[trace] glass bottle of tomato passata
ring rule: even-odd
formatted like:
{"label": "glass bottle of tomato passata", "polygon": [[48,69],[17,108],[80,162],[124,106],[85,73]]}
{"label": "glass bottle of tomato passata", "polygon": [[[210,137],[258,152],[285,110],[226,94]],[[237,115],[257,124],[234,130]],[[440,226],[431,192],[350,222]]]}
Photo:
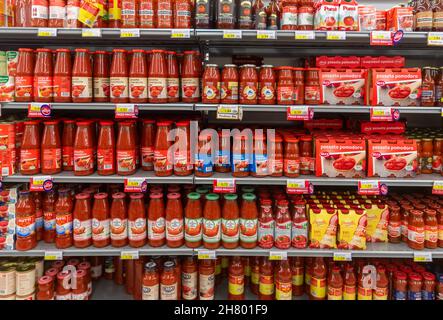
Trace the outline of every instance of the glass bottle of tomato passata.
{"label": "glass bottle of tomato passata", "polygon": [[178,288],[178,280],[175,268],[174,262],[169,260],[164,262],[161,274],[160,289],[160,300],[177,300],[179,295]]}
{"label": "glass bottle of tomato passata", "polygon": [[163,193],[150,193],[150,200],[148,208],[148,244],[152,247],[159,247],[164,245],[166,237],[165,226],[165,211],[163,197]]}
{"label": "glass bottle of tomato passata", "polygon": [[173,1],[171,0],[158,0],[156,1],[157,7],[156,5],[157,24],[157,28],[173,28]]}
{"label": "glass bottle of tomato passata", "polygon": [[299,296],[303,295],[304,291],[304,259],[301,257],[295,257],[290,260],[291,265],[292,281],[292,295],[295,296]]}
{"label": "glass bottle of tomato passata", "polygon": [[199,61],[196,55],[196,51],[185,51],[184,54],[182,66],[181,81],[181,93],[182,101],[189,103],[199,102],[200,98],[200,72]]}
{"label": "glass bottle of tomato passata", "polygon": [[117,174],[122,175],[130,175],[136,172],[136,143],[134,133],[132,129],[133,122],[127,121],[125,122],[120,122],[118,125],[118,134],[116,148]]}
{"label": "glass bottle of tomato passata", "polygon": [[277,205],[277,209],[275,217],[276,222],[275,227],[275,246],[280,249],[288,249],[291,245],[291,227],[292,223],[291,218],[288,207],[288,201],[283,199],[278,201]]}
{"label": "glass bottle of tomato passata", "polygon": [[215,249],[220,246],[221,234],[221,211],[219,203],[219,195],[215,194],[206,194],[206,201],[204,206],[203,217],[203,243],[205,248],[211,249]]}
{"label": "glass bottle of tomato passata", "polygon": [[148,80],[148,98],[150,103],[165,103],[168,101],[167,94],[167,84],[168,72],[167,65],[165,57],[165,50],[152,50],[151,58],[151,62],[149,63]]}
{"label": "glass bottle of tomato passata", "polygon": [[217,154],[216,152],[215,162],[214,167],[215,165],[215,172],[230,172],[230,156],[229,158],[230,150],[230,134],[229,130],[227,131],[220,130],[218,131],[219,141],[219,149]]}
{"label": "glass bottle of tomato passata", "polygon": [[238,247],[240,236],[240,212],[238,204],[237,195],[235,194],[225,194],[222,211],[222,224],[221,222],[222,233],[221,238],[223,247],[227,249],[233,249]]}
{"label": "glass bottle of tomato passata", "polygon": [[221,84],[220,73],[217,64],[207,64],[204,71],[202,81],[202,103],[215,104],[220,103],[220,82]]}
{"label": "glass bottle of tomato passata", "polygon": [[90,196],[86,193],[80,193],[75,196],[75,203],[73,211],[73,238],[74,246],[78,248],[84,248],[90,246],[92,243],[92,224],[91,220],[92,214],[91,209]]}
{"label": "glass bottle of tomato passata", "polygon": [[269,165],[267,151],[266,138],[264,134],[255,134],[253,138],[253,147],[252,162],[250,170],[251,170],[251,176],[258,177],[266,177],[269,173]]}
{"label": "glass bottle of tomato passata", "polygon": [[269,142],[271,153],[273,149],[273,154],[268,155],[269,163],[269,174],[275,177],[279,177],[283,176],[284,159],[283,150],[283,139],[278,133],[269,139]]}
{"label": "glass bottle of tomato passata", "polygon": [[56,55],[54,68],[53,83],[53,102],[71,102],[71,84],[72,72],[71,57],[70,50],[65,48],[56,49]]}
{"label": "glass bottle of tomato passata", "polygon": [[258,212],[256,204],[256,196],[251,193],[244,193],[242,196],[241,212],[240,225],[240,245],[244,248],[250,249],[256,247],[257,243],[257,230],[258,216]]}
{"label": "glass bottle of tomato passata", "polygon": [[187,247],[194,248],[200,247],[202,242],[202,211],[200,197],[200,193],[192,192],[187,195],[188,200],[186,204],[185,211],[185,243]]}
{"label": "glass bottle of tomato passata", "polygon": [[291,268],[288,260],[279,261],[275,275],[275,300],[292,300],[292,277]]}
{"label": "glass bottle of tomato passata", "polygon": [[292,105],[294,102],[293,98],[294,96],[294,89],[293,72],[292,67],[279,67],[277,69],[279,73],[278,77],[277,102],[280,105]]}
{"label": "glass bottle of tomato passata", "polygon": [[130,199],[128,211],[128,233],[129,245],[136,248],[144,246],[146,243],[147,232],[146,229],[146,216],[144,203],[143,198],[143,194],[139,193],[135,193],[130,195]]}
{"label": "glass bottle of tomato passata", "polygon": [[37,53],[35,66],[34,71],[34,81],[33,85],[34,95],[34,101],[39,102],[51,102],[53,97],[53,71],[51,49],[42,48],[38,48],[36,51]]}
{"label": "glass bottle of tomato passata", "polygon": [[300,173],[304,175],[306,175],[313,174],[314,170],[313,155],[312,136],[301,136],[300,139],[300,156],[301,154],[300,161]]}
{"label": "glass bottle of tomato passata", "polygon": [[88,49],[77,48],[75,51],[75,56],[72,73],[72,102],[77,103],[87,103],[92,102],[93,89],[92,80],[92,72],[90,55]]}
{"label": "glass bottle of tomato passata", "polygon": [[153,162],[154,158],[154,150],[155,128],[155,120],[144,119],[142,126],[142,132],[140,144],[141,150],[140,149],[141,159],[141,166],[143,170],[148,171],[152,171],[154,168]]}
{"label": "glass bottle of tomato passata", "polygon": [[239,95],[239,75],[237,70],[237,66],[233,64],[226,64],[223,68],[221,76],[220,92],[221,104],[234,104],[238,103]]}
{"label": "glass bottle of tomato passata", "polygon": [[342,300],[343,298],[343,279],[341,275],[341,271],[339,266],[335,265],[333,265],[329,272],[327,286],[327,299],[330,300]]}
{"label": "glass bottle of tomato passata", "polygon": [[316,105],[320,104],[320,88],[319,75],[320,69],[316,68],[308,68],[306,69],[305,78],[305,94],[304,101],[305,99],[305,104],[310,105]]}
{"label": "glass bottle of tomato passata", "polygon": [[100,175],[110,175],[115,173],[115,148],[114,127],[114,123],[111,121],[100,121],[98,136],[97,147],[97,173]]}
{"label": "glass bottle of tomato passata", "polygon": [[421,173],[424,174],[431,174],[432,172],[432,163],[434,151],[433,150],[433,139],[431,138],[423,138],[422,141],[421,163]]}
{"label": "glass bottle of tomato passata", "polygon": [[[251,29],[253,28],[252,7],[252,1],[250,0],[245,0],[247,1],[242,1],[238,2],[238,28],[241,29]],[[224,6],[222,10],[225,10]]]}
{"label": "glass bottle of tomato passata", "polygon": [[108,193],[96,193],[94,196],[94,202],[92,210],[92,235],[93,245],[96,247],[104,247],[110,244],[110,227],[109,218],[110,214],[109,212]]}
{"label": "glass bottle of tomato passata", "polygon": [[185,257],[182,261],[182,273],[181,277],[182,287],[182,298],[185,300],[196,300],[198,297],[198,265],[197,260],[193,257]]}
{"label": "glass bottle of tomato passata", "polygon": [[232,175],[235,177],[242,177],[249,176],[250,156],[253,150],[246,150],[251,149],[248,145],[247,138],[246,136],[239,134],[234,135],[232,151],[233,152],[232,163]]}
{"label": "glass bottle of tomato passata", "polygon": [[16,71],[15,84],[15,102],[33,102],[33,85],[34,63],[34,53],[33,49],[25,48],[21,48],[17,51],[19,52]]}
{"label": "glass bottle of tomato passata", "polygon": [[408,220],[408,246],[415,250],[423,250],[425,246],[425,225],[423,217],[423,212],[419,210],[410,210]]}
{"label": "glass bottle of tomato passata", "polygon": [[138,28],[139,24],[138,11],[138,1],[134,0],[121,0],[121,28]]}
{"label": "glass bottle of tomato passata", "polygon": [[268,20],[268,16],[267,9],[264,4],[262,0],[256,0],[253,2],[252,11],[252,29],[259,30],[266,30],[267,28]]}
{"label": "glass bottle of tomato passata", "polygon": [[74,144],[74,175],[91,175],[94,171],[94,145],[90,123],[89,121],[81,121],[77,122],[77,126]]}
{"label": "glass bottle of tomato passata", "polygon": [[36,237],[35,222],[35,203],[33,198],[28,190],[24,190],[19,192],[19,198],[16,207],[16,231],[17,235],[15,245],[16,243],[16,249],[20,251],[24,251],[33,249],[37,243]]}
{"label": "glass bottle of tomato passata", "polygon": [[168,136],[170,129],[171,122],[167,121],[157,122],[157,129],[155,142],[154,155],[154,170],[156,176],[168,176],[172,175],[173,171],[172,160],[172,155],[169,155],[168,151],[171,145],[172,145],[170,141],[168,141]]}
{"label": "glass bottle of tomato passata", "polygon": [[177,58],[177,53],[173,51],[166,51],[167,75],[167,101],[170,103],[179,101],[179,72]]}
{"label": "glass bottle of tomato passata", "polygon": [[280,25],[282,30],[296,30],[297,28],[298,9],[296,0],[289,0],[285,1],[282,1],[281,10],[281,16]]}
{"label": "glass bottle of tomato passata", "polygon": [[292,238],[291,242],[293,247],[301,249],[307,247],[308,239],[308,222],[306,214],[306,201],[303,199],[298,199],[294,201],[292,206],[293,210],[292,221],[292,230],[291,234]]}
{"label": "glass bottle of tomato passata", "polygon": [[213,164],[211,155],[212,153],[212,149],[207,147],[211,144],[212,135],[208,134],[200,133],[198,137],[198,147],[197,151],[198,151],[195,155],[195,175],[201,177],[208,177],[213,175]]}
{"label": "glass bottle of tomato passata", "polygon": [[22,145],[20,151],[20,172],[24,175],[29,175],[36,174],[40,173],[41,164],[40,166],[41,156],[40,148],[41,144],[40,141],[40,137],[39,122],[35,121],[26,121],[24,124],[24,129]]}
{"label": "glass bottle of tomato passata", "polygon": [[156,21],[154,13],[155,5],[155,1],[153,0],[140,0],[138,13],[139,19],[139,26],[140,28],[144,28],[151,29],[156,27]]}
{"label": "glass bottle of tomato passata", "polygon": [[55,205],[56,221],[56,231],[55,242],[56,248],[61,249],[70,247],[73,243],[72,226],[72,213],[73,205],[71,197],[69,193],[69,189],[60,189],[59,191],[58,198]]}
{"label": "glass bottle of tomato passata", "polygon": [[159,300],[159,286],[160,282],[159,277],[159,273],[157,265],[154,261],[149,261],[151,262],[146,263],[143,276],[142,283],[142,300]]}
{"label": "glass bottle of tomato passata", "polygon": [[110,94],[110,82],[109,75],[110,77],[109,58],[109,54],[105,51],[98,50],[94,52],[93,75],[93,90],[94,102],[109,102]]}
{"label": "glass bottle of tomato passata", "polygon": [[245,281],[244,266],[241,257],[235,256],[230,259],[228,273],[228,300],[244,300],[245,285]]}
{"label": "glass bottle of tomato passata", "polygon": [[257,104],[258,90],[258,77],[255,65],[249,64],[240,66],[239,87],[239,104]]}
{"label": "glass bottle of tomato passata", "polygon": [[126,194],[121,192],[116,193],[112,194],[112,202],[110,212],[110,231],[111,245],[114,247],[121,247],[127,245],[128,241],[128,232],[127,213],[126,198]]}
{"label": "glass bottle of tomato passata", "polygon": [[327,272],[325,263],[323,257],[316,257],[313,264],[311,277],[310,280],[310,299],[317,300],[326,300],[326,278]]}
{"label": "glass bottle of tomato passata", "polygon": [[432,209],[426,209],[424,210],[425,216],[425,247],[430,249],[434,249],[437,248],[438,244],[438,223],[436,215],[437,215],[437,211]]}
{"label": "glass bottle of tomato passata", "polygon": [[58,121],[45,121],[44,125],[41,148],[41,170],[42,174],[55,174],[61,172],[62,162],[62,155],[60,137],[60,131],[58,125]]}
{"label": "glass bottle of tomato passata", "polygon": [[57,193],[53,190],[43,193],[43,200],[42,204],[43,212],[43,220],[44,224],[43,239],[46,243],[53,243],[55,236],[55,204],[57,197]]}
{"label": "glass bottle of tomato passata", "polygon": [[74,168],[74,144],[76,129],[76,124],[75,120],[63,120],[62,147],[62,163],[64,171],[72,171]]}
{"label": "glass bottle of tomato passata", "polygon": [[175,151],[174,158],[174,174],[178,176],[184,176],[191,175],[193,171],[193,164],[191,163],[190,150],[190,120],[183,120],[176,123],[177,134],[176,141],[180,147]]}
{"label": "glass bottle of tomato passata", "polygon": [[111,66],[110,71],[110,101],[114,103],[126,103],[129,101],[128,84],[128,60],[126,54],[126,50],[122,49],[113,49],[113,54]]}
{"label": "glass bottle of tomato passata", "polygon": [[259,295],[258,293],[259,300],[273,300],[274,294],[274,273],[272,261],[271,261],[266,257],[262,257],[259,269],[260,274],[259,277]]}
{"label": "glass bottle of tomato passata", "polygon": [[108,27],[111,28],[120,28],[121,24],[121,8],[122,8],[121,4],[121,0],[108,0],[108,12],[109,10]]}
{"label": "glass bottle of tomato passata", "polygon": [[215,284],[215,260],[211,260],[200,260],[199,265],[198,274],[199,272],[199,296],[200,300],[214,300],[214,296],[215,292],[214,290]]}
{"label": "glass bottle of tomato passata", "polygon": [[422,73],[423,71],[423,79],[421,89],[421,105],[424,106],[434,106],[435,104],[435,81],[432,76],[432,68],[430,67],[424,67]]}
{"label": "glass bottle of tomato passata", "polygon": [[192,11],[192,4],[190,0],[175,0],[173,2],[174,24],[174,28],[181,28],[186,29],[191,28]]}
{"label": "glass bottle of tomato passata", "polygon": [[145,51],[141,49],[133,49],[129,72],[129,102],[134,103],[145,103],[148,101],[147,84],[147,74],[148,76],[147,61],[145,55]]}
{"label": "glass bottle of tomato passata", "polygon": [[183,211],[182,204],[179,193],[169,193],[167,196],[167,201],[165,213],[166,219],[166,234],[167,246],[171,248],[176,248],[182,246],[184,243],[184,232],[183,227],[184,223],[183,218]]}
{"label": "glass bottle of tomato passata", "polygon": [[258,243],[261,248],[268,249],[272,248],[274,245],[274,237],[275,223],[273,214],[272,209],[272,200],[268,199],[262,199],[260,202],[260,211],[258,219]]}
{"label": "glass bottle of tomato passata", "polygon": [[260,67],[259,78],[259,86],[260,90],[259,97],[259,101],[258,99],[259,104],[265,104],[270,105],[275,104],[276,98],[276,78],[274,70],[272,65],[264,65]]}
{"label": "glass bottle of tomato passata", "polygon": [[48,22],[49,4],[48,0],[42,0],[40,1],[36,0],[32,0],[27,4],[31,6],[32,13],[31,14],[31,27],[46,27],[48,26]]}

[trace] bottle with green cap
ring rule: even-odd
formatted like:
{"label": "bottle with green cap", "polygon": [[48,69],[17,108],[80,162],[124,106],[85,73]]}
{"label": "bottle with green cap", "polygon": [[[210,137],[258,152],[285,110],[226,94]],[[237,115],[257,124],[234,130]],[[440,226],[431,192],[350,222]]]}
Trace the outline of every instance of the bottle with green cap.
{"label": "bottle with green cap", "polygon": [[200,198],[200,194],[196,192],[192,192],[187,195],[188,200],[185,209],[185,243],[187,247],[194,248],[200,247],[202,242],[202,210]]}
{"label": "bottle with green cap", "polygon": [[240,218],[239,208],[236,194],[226,194],[224,197],[225,200],[223,205],[222,214],[222,244],[224,248],[231,249],[238,247],[239,242],[240,230],[239,226]]}
{"label": "bottle with green cap", "polygon": [[257,239],[258,211],[256,203],[256,196],[251,193],[246,193],[242,195],[241,211],[240,224],[240,245],[244,248],[250,249],[256,247],[257,243]]}
{"label": "bottle with green cap", "polygon": [[204,206],[203,221],[203,239],[204,247],[208,249],[216,249],[220,246],[221,238],[221,211],[219,203],[219,195],[212,193],[206,194],[206,202]]}

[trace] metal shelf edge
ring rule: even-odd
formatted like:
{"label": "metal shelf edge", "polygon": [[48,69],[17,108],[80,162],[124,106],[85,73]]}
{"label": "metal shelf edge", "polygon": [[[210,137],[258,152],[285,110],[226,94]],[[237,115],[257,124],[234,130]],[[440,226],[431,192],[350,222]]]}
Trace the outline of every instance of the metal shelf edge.
{"label": "metal shelf edge", "polygon": [[[79,110],[115,110],[116,103],[98,103],[50,103],[53,110],[68,110],[72,111]],[[139,104],[135,103],[134,105],[136,105],[140,111],[150,111],[148,110],[157,111],[169,111],[167,110],[176,111],[194,111],[194,104],[178,103],[154,104]],[[8,103],[1,103],[1,109],[8,110],[27,110],[29,103],[12,102]]]}

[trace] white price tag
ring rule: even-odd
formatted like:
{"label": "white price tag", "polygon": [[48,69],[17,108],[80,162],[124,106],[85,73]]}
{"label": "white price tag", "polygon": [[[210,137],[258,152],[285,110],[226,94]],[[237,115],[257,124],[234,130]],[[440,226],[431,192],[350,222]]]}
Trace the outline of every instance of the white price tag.
{"label": "white price tag", "polygon": [[370,110],[370,120],[373,121],[398,121],[400,118],[400,114],[399,110],[391,107],[371,107]]}
{"label": "white price tag", "polygon": [[49,103],[39,103],[33,102],[28,105],[28,117],[33,118],[44,118],[51,117],[52,113],[52,105]]}
{"label": "white price tag", "polygon": [[[441,117],[443,117],[443,107],[441,110]],[[1,112],[0,115],[1,117]]]}
{"label": "white price tag", "polygon": [[[52,176],[34,176],[30,178],[30,191],[34,191],[39,192],[48,191],[52,190],[54,185]],[[28,165],[33,166],[32,162]]]}
{"label": "white price tag", "polygon": [[433,185],[432,194],[437,195],[443,195],[443,181],[437,181],[439,180],[435,181],[434,181]]}
{"label": "white price tag", "polygon": [[235,193],[236,191],[236,186],[235,179],[231,178],[226,178],[222,179],[215,179],[213,183],[213,192],[216,193]]}
{"label": "white price tag", "polygon": [[314,116],[314,110],[310,107],[308,106],[296,105],[294,106],[289,106],[287,109],[287,120],[294,121],[303,121],[312,120]]}
{"label": "white price tag", "polygon": [[327,40],[346,40],[346,31],[327,31]]}
{"label": "white price tag", "polygon": [[138,117],[138,108],[136,105],[132,104],[116,104],[115,107],[115,118],[118,119],[133,119]]}
{"label": "white price tag", "polygon": [[380,46],[392,46],[393,44],[392,34],[391,31],[372,31],[370,35],[370,43],[371,45]]}
{"label": "white price tag", "polygon": [[147,182],[145,178],[126,178],[124,181],[124,192],[146,192],[147,190]]}
{"label": "white price tag", "polygon": [[432,253],[430,252],[414,252],[414,262],[432,262]]}
{"label": "white price tag", "polygon": [[198,250],[198,259],[201,260],[212,260],[216,259],[216,251],[210,250]]}
{"label": "white price tag", "polygon": [[387,195],[388,191],[388,188],[386,184],[382,183],[381,184],[379,180],[362,180],[358,181],[358,194],[363,195]]}
{"label": "white price tag", "polygon": [[275,261],[287,260],[287,252],[285,251],[270,251],[269,254],[269,260],[277,260]]}
{"label": "white price tag", "polygon": [[171,31],[171,38],[190,38],[190,29],[174,29],[172,30]]}
{"label": "white price tag", "polygon": [[257,30],[257,39],[266,39],[264,40],[271,39],[276,39],[276,32],[273,30]]}
{"label": "white price tag", "polygon": [[57,29],[55,28],[38,28],[38,34],[37,32],[38,37],[56,37],[57,35]]}
{"label": "white price tag", "polygon": [[287,182],[287,193],[290,194],[312,194],[313,192],[313,186],[308,180],[298,179],[288,179]]}
{"label": "white price tag", "polygon": [[429,32],[428,35],[427,42],[428,46],[443,46],[443,33],[441,32]]}
{"label": "white price tag", "polygon": [[101,29],[91,28],[83,28],[82,31],[82,37],[101,37],[102,35]]}
{"label": "white price tag", "polygon": [[120,259],[121,258],[123,260],[130,260],[139,259],[139,251],[135,250],[127,250],[125,251],[121,251]]}
{"label": "white price tag", "polygon": [[226,39],[242,39],[242,30],[223,30],[223,38]]}
{"label": "white price tag", "polygon": [[61,251],[45,251],[44,256],[44,260],[54,261],[57,260],[62,260],[63,256],[63,252]]}
{"label": "white price tag", "polygon": [[306,31],[295,31],[295,39],[298,40],[314,40],[315,38],[315,32],[310,30]]}
{"label": "white price tag", "polygon": [[334,252],[333,255],[333,261],[352,261],[352,256],[351,252]]}
{"label": "white price tag", "polygon": [[121,29],[120,32],[120,37],[123,38],[129,38],[140,37],[140,29]]}
{"label": "white price tag", "polygon": [[217,119],[230,120],[242,120],[243,114],[242,107],[237,105],[221,105],[217,106],[217,113],[216,117]]}

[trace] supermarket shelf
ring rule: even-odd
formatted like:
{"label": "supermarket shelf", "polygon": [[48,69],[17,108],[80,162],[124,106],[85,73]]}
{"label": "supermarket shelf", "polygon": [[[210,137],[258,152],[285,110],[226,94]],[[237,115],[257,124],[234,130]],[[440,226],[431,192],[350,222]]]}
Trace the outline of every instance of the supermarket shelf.
{"label": "supermarket shelf", "polygon": [[[333,105],[314,105],[310,106],[314,111],[314,113],[335,113],[333,112],[342,113],[356,113],[369,114],[372,106],[365,106],[345,105],[341,106]],[[286,113],[288,106],[280,105],[239,105],[245,113],[249,111],[254,112],[284,112]],[[439,107],[393,107],[400,111],[400,114],[440,114],[442,109]],[[195,104],[195,110],[200,111],[217,111],[217,104]]]}
{"label": "supermarket shelf", "polygon": [[[108,176],[101,176],[96,173],[86,176],[75,176],[73,172],[64,171],[58,174],[52,175],[53,181],[56,183],[124,183],[125,178],[146,178],[148,183],[168,183],[189,184],[193,184],[193,176],[178,176],[158,177],[151,171],[144,171],[140,169],[133,175],[127,176],[112,175]],[[17,174],[3,178],[2,182],[29,182],[32,176]]]}
{"label": "supermarket shelf", "polygon": [[[383,183],[385,183],[389,186],[395,186],[428,187],[432,187],[435,181],[443,181],[443,175],[433,174],[428,175],[420,175],[414,178],[381,178],[359,179],[331,178],[326,177],[304,176],[299,177],[296,179],[304,179],[308,180],[315,186],[358,186],[358,182],[364,180],[378,180]],[[286,177],[265,177],[261,178],[251,177],[246,177],[242,178],[235,178],[236,184],[243,185],[286,185],[288,178]],[[231,174],[216,173],[211,177],[194,177],[194,184],[213,184],[214,179],[233,178]]]}
{"label": "supermarket shelf", "polygon": [[[96,111],[100,111],[115,110],[116,104],[112,103],[100,103],[51,103],[51,108],[54,110],[64,110],[75,111],[79,110]],[[151,104],[147,104],[137,104],[139,111],[194,111],[194,104],[180,103]],[[30,103],[14,102],[8,103],[1,103],[1,110],[27,110]]]}

